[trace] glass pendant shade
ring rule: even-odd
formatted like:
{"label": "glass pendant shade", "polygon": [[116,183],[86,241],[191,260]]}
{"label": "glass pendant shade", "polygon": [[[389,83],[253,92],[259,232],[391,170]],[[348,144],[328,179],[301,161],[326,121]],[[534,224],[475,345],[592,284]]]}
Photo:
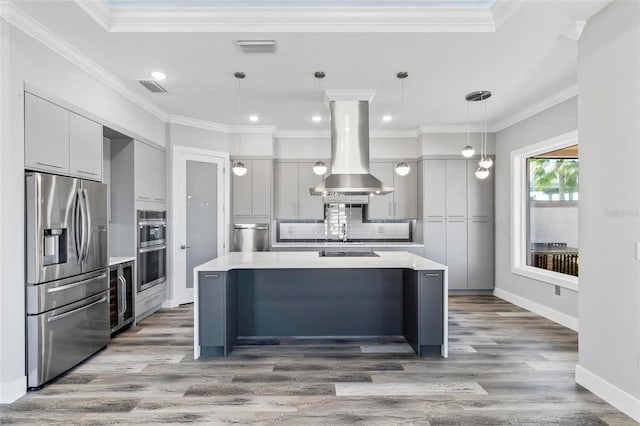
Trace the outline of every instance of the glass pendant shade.
{"label": "glass pendant shade", "polygon": [[410,171],[410,167],[405,161],[398,163],[395,169],[396,173],[401,176],[406,176]]}
{"label": "glass pendant shade", "polygon": [[480,159],[479,164],[480,167],[487,169],[491,168],[493,164],[493,160],[489,157],[484,157]]}
{"label": "glass pendant shade", "polygon": [[475,176],[479,179],[486,179],[489,175],[489,170],[483,167],[478,167],[475,173]]}
{"label": "glass pendant shade", "polygon": [[324,162],[320,161],[317,161],[313,166],[313,172],[317,175],[325,175],[323,174],[327,171],[327,167]]}
{"label": "glass pendant shade", "polygon": [[462,151],[462,155],[466,158],[468,158],[472,157],[475,153],[475,151],[473,147],[469,145],[468,145],[464,147]]}
{"label": "glass pendant shade", "polygon": [[247,168],[243,163],[239,161],[240,162],[235,163],[232,168],[233,173],[237,176],[244,176],[247,172]]}

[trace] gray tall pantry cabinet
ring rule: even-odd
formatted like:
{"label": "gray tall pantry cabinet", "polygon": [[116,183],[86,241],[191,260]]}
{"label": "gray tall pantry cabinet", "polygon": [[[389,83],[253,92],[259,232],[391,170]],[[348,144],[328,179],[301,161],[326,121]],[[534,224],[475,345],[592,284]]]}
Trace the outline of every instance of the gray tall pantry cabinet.
{"label": "gray tall pantry cabinet", "polygon": [[480,180],[474,177],[478,159],[424,159],[421,164],[421,171],[423,188],[422,199],[422,214],[424,238],[424,256],[449,266],[449,290],[492,290],[494,285],[494,246],[493,181],[494,169],[486,180]]}
{"label": "gray tall pantry cabinet", "polygon": [[[234,223],[250,222],[260,222],[269,223],[271,215],[271,180],[272,159],[241,159],[247,168],[247,173],[242,176],[237,176],[232,173],[232,213]],[[231,164],[235,163],[238,159],[232,159]]]}

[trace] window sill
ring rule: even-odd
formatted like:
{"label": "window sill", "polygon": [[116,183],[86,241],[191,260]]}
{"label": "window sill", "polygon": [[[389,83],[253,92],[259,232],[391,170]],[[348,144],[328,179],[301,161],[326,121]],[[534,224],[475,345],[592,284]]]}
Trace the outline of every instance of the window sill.
{"label": "window sill", "polygon": [[559,286],[573,291],[578,292],[578,285],[579,281],[578,277],[538,268],[527,266],[513,266],[511,271],[515,274],[539,281],[549,284]]}

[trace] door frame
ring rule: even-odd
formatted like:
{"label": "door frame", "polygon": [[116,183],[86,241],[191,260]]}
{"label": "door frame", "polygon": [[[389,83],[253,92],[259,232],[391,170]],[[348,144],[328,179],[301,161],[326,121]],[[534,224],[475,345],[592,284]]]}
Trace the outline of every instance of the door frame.
{"label": "door frame", "polygon": [[176,171],[183,170],[181,162],[192,161],[217,159],[222,161],[222,169],[218,171],[218,192],[222,191],[223,197],[219,198],[222,214],[218,214],[218,256],[228,253],[229,249],[229,242],[230,204],[230,177],[227,172],[229,161],[229,153],[217,151],[174,145],[171,154],[171,182],[170,205],[168,211],[168,221],[170,225],[168,235],[168,256],[167,275],[171,277],[170,286],[170,293],[165,304],[166,307],[176,307],[181,304],[193,302],[193,296],[190,301],[185,299],[176,285],[184,279],[183,272],[186,265],[178,268],[176,267],[184,250],[180,250],[180,245],[186,242],[177,240],[176,232],[181,220],[184,227],[184,213],[178,212],[178,204],[176,196],[180,193],[180,189],[186,185],[186,172],[181,177]]}

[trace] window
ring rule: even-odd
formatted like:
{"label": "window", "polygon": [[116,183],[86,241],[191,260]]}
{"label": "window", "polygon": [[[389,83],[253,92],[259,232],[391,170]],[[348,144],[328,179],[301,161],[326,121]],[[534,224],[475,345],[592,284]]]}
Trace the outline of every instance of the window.
{"label": "window", "polygon": [[579,161],[577,153],[577,130],[518,150],[511,152],[512,225],[512,272],[523,276],[574,290],[578,290],[578,206],[579,200],[578,181]]}
{"label": "window", "polygon": [[527,214],[527,265],[568,275],[578,276],[578,175],[579,169],[578,146],[574,145],[566,148],[541,154],[527,158],[528,191],[529,191]]}

